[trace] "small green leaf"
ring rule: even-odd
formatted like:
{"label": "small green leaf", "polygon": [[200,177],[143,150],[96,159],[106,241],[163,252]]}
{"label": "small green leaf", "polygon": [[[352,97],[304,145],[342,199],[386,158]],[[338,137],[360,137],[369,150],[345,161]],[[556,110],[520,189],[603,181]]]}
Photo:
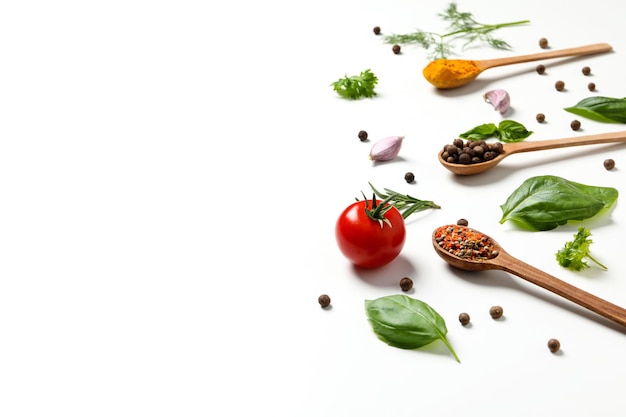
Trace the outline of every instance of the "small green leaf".
{"label": "small green leaf", "polygon": [[525,139],[530,136],[533,132],[526,129],[526,127],[520,123],[512,120],[504,120],[499,123],[498,130],[498,136],[501,141],[510,143],[513,142],[519,142]]}
{"label": "small green leaf", "polygon": [[614,98],[599,96],[594,96],[583,99],[574,106],[565,108],[566,111],[595,121],[607,123],[626,123],[626,98]]}
{"label": "small green leaf", "polygon": [[447,347],[456,360],[461,362],[447,339],[447,328],[444,320],[434,309],[424,302],[404,295],[391,295],[372,300],[366,300],[365,305],[367,317],[376,335],[384,342],[394,347],[405,349],[416,349],[427,345],[437,340],[441,340]]}
{"label": "small green leaf", "polygon": [[584,220],[594,216],[604,209],[611,207],[618,198],[618,192],[616,188],[591,186],[574,182],[555,176],[536,176],[528,179],[510,195],[504,204],[500,206],[503,214],[500,223],[510,220],[520,223],[532,229],[541,231],[550,230],[565,224],[571,220]]}
{"label": "small green leaf", "polygon": [[475,141],[485,139],[492,137],[496,135],[498,129],[496,125],[492,123],[487,123],[485,124],[479,125],[470,130],[459,135],[459,137],[469,140]]}

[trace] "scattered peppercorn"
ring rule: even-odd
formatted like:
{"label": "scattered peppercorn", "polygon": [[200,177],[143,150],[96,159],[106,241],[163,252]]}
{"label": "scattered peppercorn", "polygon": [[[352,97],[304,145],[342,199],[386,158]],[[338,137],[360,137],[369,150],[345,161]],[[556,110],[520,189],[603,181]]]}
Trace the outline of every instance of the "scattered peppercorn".
{"label": "scattered peppercorn", "polygon": [[563,91],[565,87],[565,83],[562,81],[560,80],[555,83],[555,87],[557,91]]}
{"label": "scattered peppercorn", "polygon": [[458,220],[456,224],[460,226],[468,226],[469,223],[467,219],[462,218]]}
{"label": "scattered peppercorn", "polygon": [[603,164],[606,170],[612,170],[615,166],[615,161],[612,159],[608,159],[604,160]]}
{"label": "scattered peppercorn", "polygon": [[464,326],[466,326],[470,321],[470,315],[464,312],[462,313],[460,313],[458,318],[460,323]]}
{"label": "scattered peppercorn", "polygon": [[536,72],[541,75],[545,73],[545,69],[546,69],[544,65],[540,64],[536,66]]}
{"label": "scattered peppercorn", "polygon": [[581,122],[578,120],[574,120],[570,123],[571,128],[575,131],[579,130],[581,126]]}
{"label": "scattered peppercorn", "polygon": [[550,351],[554,353],[559,351],[560,349],[560,343],[558,339],[556,339],[552,338],[551,340],[550,338],[547,344],[547,345]]}
{"label": "scattered peppercorn", "polygon": [[368,133],[366,131],[362,130],[358,132],[358,137],[362,142],[367,140],[368,138]]}
{"label": "scattered peppercorn", "polygon": [[587,85],[589,91],[595,91],[596,89],[596,84],[592,82],[588,84],[588,87]]}
{"label": "scattered peppercorn", "polygon": [[381,28],[379,26],[375,26],[373,29],[373,31],[375,35],[379,35],[381,32]]}
{"label": "scattered peppercorn", "polygon": [[448,163],[471,164],[479,163],[491,160],[501,153],[503,150],[503,144],[500,142],[488,143],[484,140],[475,140],[477,141],[467,140],[465,143],[462,139],[458,138],[453,141],[452,144],[445,145],[441,154],[441,158]]}
{"label": "scattered peppercorn", "polygon": [[539,46],[543,49],[549,48],[548,47],[548,40],[545,38],[540,38],[539,42]]}
{"label": "scattered peppercorn", "polygon": [[318,301],[321,307],[324,308],[328,307],[330,305],[331,301],[330,297],[326,294],[323,294],[318,297]]}
{"label": "scattered peppercorn", "polygon": [[407,172],[404,177],[404,178],[407,183],[413,183],[415,179],[415,177],[413,173],[411,172]]}
{"label": "scattered peppercorn", "polygon": [[393,44],[392,50],[394,54],[399,54],[401,52],[401,48],[400,45],[396,44],[394,46]]}
{"label": "scattered peppercorn", "polygon": [[541,113],[538,113],[536,116],[536,118],[537,122],[542,123],[545,121],[545,114]]}
{"label": "scattered peppercorn", "polygon": [[591,70],[589,66],[586,66],[582,68],[582,71],[583,75],[587,76],[588,75],[591,73]]}
{"label": "scattered peppercorn", "polygon": [[489,311],[489,313],[493,319],[497,319],[502,317],[503,313],[503,310],[501,306],[492,306]]}
{"label": "scattered peppercorn", "polygon": [[413,282],[410,278],[406,277],[405,277],[400,280],[400,286],[403,292],[404,291],[408,291],[413,288]]}

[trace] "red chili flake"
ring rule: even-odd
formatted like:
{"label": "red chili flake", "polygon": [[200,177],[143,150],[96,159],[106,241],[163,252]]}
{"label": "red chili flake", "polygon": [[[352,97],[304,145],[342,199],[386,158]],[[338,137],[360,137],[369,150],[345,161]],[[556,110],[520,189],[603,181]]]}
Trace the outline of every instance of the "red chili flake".
{"label": "red chili flake", "polygon": [[475,261],[492,259],[498,256],[499,252],[495,247],[492,240],[488,236],[464,226],[456,225],[447,225],[438,228],[435,232],[435,240],[440,247],[452,254],[458,257]]}

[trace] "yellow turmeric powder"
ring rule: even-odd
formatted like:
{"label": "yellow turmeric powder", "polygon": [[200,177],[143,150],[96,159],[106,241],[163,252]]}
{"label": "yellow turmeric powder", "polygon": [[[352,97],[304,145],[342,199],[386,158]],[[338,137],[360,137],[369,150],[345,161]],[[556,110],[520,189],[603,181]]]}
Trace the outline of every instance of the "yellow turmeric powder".
{"label": "yellow turmeric powder", "polygon": [[468,82],[468,80],[474,79],[481,71],[475,62],[470,60],[454,60],[440,59],[430,62],[423,70],[423,74],[426,79],[437,88],[444,89],[448,89],[458,87]]}

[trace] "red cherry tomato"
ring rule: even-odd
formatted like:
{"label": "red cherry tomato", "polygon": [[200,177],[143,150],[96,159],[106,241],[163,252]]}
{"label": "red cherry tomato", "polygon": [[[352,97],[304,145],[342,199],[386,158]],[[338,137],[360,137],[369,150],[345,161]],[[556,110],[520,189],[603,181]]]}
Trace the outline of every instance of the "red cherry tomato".
{"label": "red cherry tomato", "polygon": [[[401,213],[394,207],[389,208],[383,215],[385,220],[375,220],[367,214],[372,205],[372,200],[364,200],[353,203],[342,212],[337,221],[335,229],[336,241],[343,255],[355,265],[364,268],[378,268],[391,262],[399,255],[404,245],[406,234],[405,223]],[[376,204],[381,203],[377,199]]]}

